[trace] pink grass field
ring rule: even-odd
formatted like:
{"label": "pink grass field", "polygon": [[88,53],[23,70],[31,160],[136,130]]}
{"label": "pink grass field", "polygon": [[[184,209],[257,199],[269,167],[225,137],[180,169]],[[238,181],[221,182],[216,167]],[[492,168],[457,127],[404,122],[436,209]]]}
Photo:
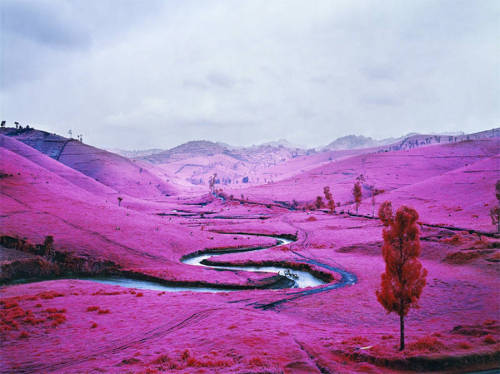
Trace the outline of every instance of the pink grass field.
{"label": "pink grass field", "polygon": [[[500,177],[499,138],[480,139],[387,152],[372,149],[305,155],[265,167],[252,169],[252,178],[262,181],[272,174],[273,182],[220,186],[227,199],[214,198],[206,185],[191,186],[182,175],[172,176],[184,163],[153,165],[143,160],[132,160],[70,140],[57,161],[13,137],[0,135],[0,236],[1,240],[0,335],[0,373],[53,373],[353,373],[470,372],[500,368],[499,237],[488,213],[496,205],[495,184]],[[393,206],[410,205],[419,212],[423,266],[429,271],[418,309],[411,309],[406,319],[406,350],[399,352],[399,316],[386,313],[375,297],[384,267],[381,251],[383,225],[373,214],[384,200],[392,200]],[[285,264],[323,273],[329,279],[328,290],[267,289],[278,280],[275,274],[243,271],[224,271],[181,263],[181,257],[200,251],[237,249],[246,247],[270,248],[213,257],[211,261],[238,265]],[[237,288],[241,290],[214,293],[187,291],[170,292],[120,287],[70,277],[117,274],[175,285]],[[338,205],[335,215],[322,210],[301,209],[323,193],[323,186],[329,186]],[[357,215],[351,192],[356,176],[364,174],[363,199]],[[296,237],[295,242],[275,248],[276,238],[249,234]],[[342,283],[342,270],[354,275],[357,282],[337,288],[331,286]],[[8,282],[30,276],[44,281],[13,285]],[[367,191],[371,184],[381,191],[373,202]],[[47,235],[54,238],[53,248],[42,246]],[[296,211],[285,207],[295,199],[300,206]]]}

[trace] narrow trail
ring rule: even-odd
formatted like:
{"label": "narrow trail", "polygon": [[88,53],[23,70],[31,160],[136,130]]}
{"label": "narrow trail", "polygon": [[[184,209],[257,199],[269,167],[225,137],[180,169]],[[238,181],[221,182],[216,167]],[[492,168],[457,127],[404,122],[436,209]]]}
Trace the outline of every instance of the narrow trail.
{"label": "narrow trail", "polygon": [[48,364],[33,364],[27,363],[14,369],[10,369],[6,371],[2,370],[0,373],[16,373],[51,372],[68,368],[73,367],[86,362],[97,359],[101,356],[108,354],[116,354],[133,346],[138,346],[146,344],[151,344],[152,341],[162,338],[174,332],[191,326],[198,323],[207,318],[214,312],[223,308],[211,308],[194,313],[185,318],[172,322],[160,325],[152,329],[131,335],[127,337],[113,341],[107,344],[98,347],[89,354],[82,356],[78,356],[67,358],[59,362]]}
{"label": "narrow trail", "polygon": [[65,141],[63,145],[59,151],[57,156],[54,158],[59,161],[60,157],[61,157],[64,150],[68,143],[73,142],[71,141],[75,141],[73,139],[69,139]]}

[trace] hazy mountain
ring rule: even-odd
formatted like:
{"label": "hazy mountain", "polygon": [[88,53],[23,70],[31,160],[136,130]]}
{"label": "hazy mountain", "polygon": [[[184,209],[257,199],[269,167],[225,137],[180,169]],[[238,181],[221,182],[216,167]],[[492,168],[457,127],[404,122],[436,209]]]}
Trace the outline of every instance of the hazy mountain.
{"label": "hazy mountain", "polygon": [[134,150],[112,149],[108,149],[109,152],[115,153],[128,158],[134,158],[145,157],[159,153],[163,152],[165,150],[161,149],[154,149],[138,150]]}
{"label": "hazy mountain", "polygon": [[323,148],[323,150],[343,150],[350,149],[367,148],[379,145],[380,142],[370,137],[366,137],[361,135],[347,135],[349,136],[340,137],[333,141]]}

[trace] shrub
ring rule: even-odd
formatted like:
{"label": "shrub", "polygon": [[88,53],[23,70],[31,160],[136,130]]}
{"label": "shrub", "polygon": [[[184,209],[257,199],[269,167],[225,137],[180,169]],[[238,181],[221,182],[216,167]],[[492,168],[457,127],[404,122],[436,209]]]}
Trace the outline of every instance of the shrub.
{"label": "shrub", "polygon": [[444,344],[438,339],[436,337],[428,336],[427,337],[423,337],[419,339],[415,342],[408,345],[408,348],[413,351],[428,352],[438,352],[444,348]]}
{"label": "shrub", "polygon": [[64,294],[53,291],[44,291],[46,292],[42,292],[39,296],[43,299],[47,299],[45,300],[52,299],[58,297],[63,297],[64,295]]}
{"label": "shrub", "polygon": [[56,321],[59,323],[66,321],[66,316],[64,314],[56,313],[55,314],[51,314],[46,318],[48,319]]}
{"label": "shrub", "polygon": [[455,245],[459,245],[463,243],[465,239],[464,238],[462,234],[458,233],[456,235],[455,233],[452,237],[443,239],[443,242],[449,244]]}
{"label": "shrub", "polygon": [[151,363],[157,364],[161,364],[168,363],[169,361],[169,357],[165,354],[159,356]]}
{"label": "shrub", "polygon": [[251,357],[253,358],[249,359],[248,363],[253,366],[266,366],[266,363],[259,357]]}
{"label": "shrub", "polygon": [[487,344],[494,344],[496,343],[496,339],[491,335],[488,335],[484,337],[483,341]]}
{"label": "shrub", "polygon": [[47,308],[46,310],[45,308],[45,312],[50,313],[66,313],[66,309]]}
{"label": "shrub", "polygon": [[141,362],[139,359],[132,357],[133,358],[124,359],[122,360],[122,364],[129,365],[137,364]]}
{"label": "shrub", "polygon": [[469,252],[465,252],[457,251],[459,252],[454,252],[446,255],[443,261],[447,263],[454,264],[463,264],[473,260],[480,257],[482,253],[475,251]]}
{"label": "shrub", "polygon": [[5,309],[9,309],[17,307],[19,307],[19,304],[16,302],[8,302],[8,301],[3,303],[3,308]]}
{"label": "shrub", "polygon": [[469,349],[473,347],[467,342],[463,341],[458,343],[458,347],[462,349]]}
{"label": "shrub", "polygon": [[31,316],[26,318],[22,321],[28,324],[35,325],[45,322],[45,319],[38,319]]}

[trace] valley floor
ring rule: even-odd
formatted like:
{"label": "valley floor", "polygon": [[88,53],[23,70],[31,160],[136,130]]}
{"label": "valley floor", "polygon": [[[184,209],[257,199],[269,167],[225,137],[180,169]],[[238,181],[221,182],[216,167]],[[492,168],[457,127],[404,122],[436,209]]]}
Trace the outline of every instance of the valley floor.
{"label": "valley floor", "polygon": [[[237,373],[374,373],[438,371],[443,372],[467,372],[498,367],[500,356],[498,239],[474,233],[422,226],[423,265],[429,272],[419,309],[411,310],[406,321],[407,350],[398,352],[399,325],[397,315],[387,315],[374,296],[385,266],[380,254],[382,227],[378,220],[338,214],[291,212],[252,205],[229,207],[215,201],[206,207],[178,205],[179,209],[195,214],[173,217],[177,224],[211,233],[223,232],[297,235],[297,240],[286,247],[219,256],[217,261],[240,263],[258,263],[282,261],[298,264],[311,260],[350,271],[358,277],[356,284],[311,294],[299,294],[293,289],[269,290],[246,290],[220,293],[170,292],[130,289],[80,280],[56,280],[1,287],[0,291],[2,320],[0,372],[11,373],[42,372],[78,373],[122,372]],[[260,238],[246,239],[235,236],[234,242],[260,244],[266,245],[270,242]],[[208,270],[197,275],[209,282],[216,282],[219,272]],[[213,210],[226,218],[207,218],[206,210]],[[237,278],[219,278],[244,283],[241,273]],[[199,248],[189,248],[189,253],[206,247],[206,242]],[[333,273],[336,283],[341,275]],[[223,241],[221,246],[232,247]]]}

